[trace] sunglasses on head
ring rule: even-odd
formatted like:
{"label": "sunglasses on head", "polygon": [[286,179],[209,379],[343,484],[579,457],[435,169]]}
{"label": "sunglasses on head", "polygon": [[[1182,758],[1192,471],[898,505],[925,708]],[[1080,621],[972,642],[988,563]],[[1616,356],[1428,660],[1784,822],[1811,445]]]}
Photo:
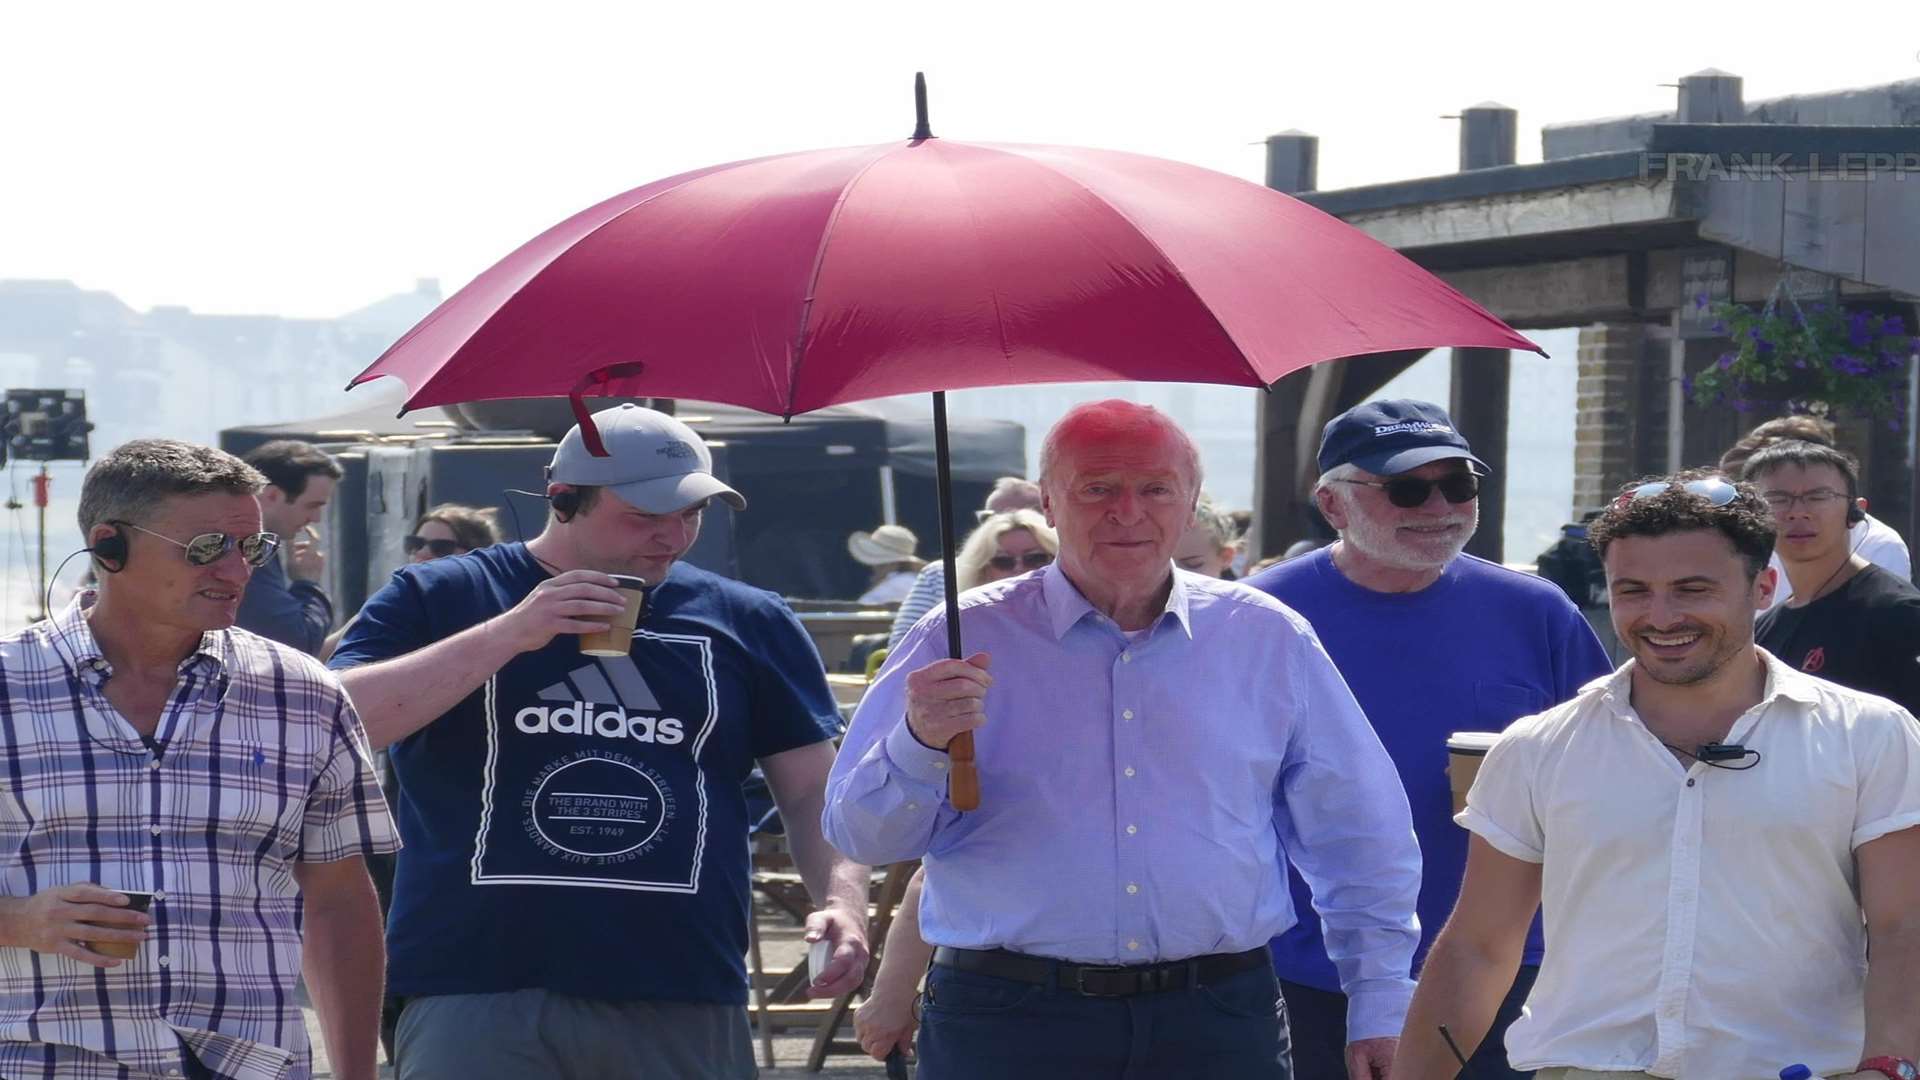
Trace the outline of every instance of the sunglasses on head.
{"label": "sunglasses on head", "polygon": [[403,541],[405,552],[410,555],[424,548],[428,550],[436,557],[446,557],[454,555],[463,550],[458,542],[451,539],[427,538],[416,535],[408,535]]}
{"label": "sunglasses on head", "polygon": [[279,537],[272,533],[263,532],[241,537],[220,533],[199,534],[184,542],[129,522],[112,522],[163,540],[183,550],[186,561],[197,568],[215,564],[229,552],[237,548],[243,561],[256,568],[266,563],[275,553],[279,544]]}
{"label": "sunglasses on head", "polygon": [[1003,554],[994,556],[988,560],[993,568],[1004,572],[1022,568],[1030,570],[1048,566],[1054,559],[1053,555],[1044,551],[1032,551],[1018,557]]}
{"label": "sunglasses on head", "polygon": [[1479,493],[1480,477],[1471,471],[1448,474],[1435,480],[1411,476],[1400,476],[1381,481],[1346,479],[1339,482],[1382,489],[1390,503],[1399,508],[1411,509],[1425,505],[1436,487],[1448,503],[1461,504],[1473,500]]}
{"label": "sunglasses on head", "polygon": [[1727,505],[1738,497],[1738,491],[1732,483],[1721,477],[1709,477],[1685,482],[1677,482],[1662,480],[1643,483],[1629,488],[1620,495],[1616,501],[1617,505],[1624,505],[1637,499],[1656,496],[1669,491],[1678,490],[1704,499],[1711,505],[1717,507]]}

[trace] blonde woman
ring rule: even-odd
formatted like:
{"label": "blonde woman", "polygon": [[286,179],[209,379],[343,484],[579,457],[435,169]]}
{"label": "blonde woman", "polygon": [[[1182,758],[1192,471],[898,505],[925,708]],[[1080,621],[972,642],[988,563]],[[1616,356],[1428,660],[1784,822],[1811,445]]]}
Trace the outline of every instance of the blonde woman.
{"label": "blonde woman", "polygon": [[956,582],[960,591],[1041,568],[1052,562],[1058,550],[1058,537],[1041,514],[1033,510],[1022,509],[989,515],[966,539],[956,556]]}

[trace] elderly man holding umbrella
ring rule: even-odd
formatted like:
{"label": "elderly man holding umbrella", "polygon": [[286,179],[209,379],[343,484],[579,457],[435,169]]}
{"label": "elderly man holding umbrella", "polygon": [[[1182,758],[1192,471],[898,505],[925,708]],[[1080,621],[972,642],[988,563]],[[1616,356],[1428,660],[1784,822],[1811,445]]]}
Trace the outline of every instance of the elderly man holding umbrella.
{"label": "elderly man holding umbrella", "polygon": [[[1169,559],[1191,520],[1202,477],[1193,442],[1158,411],[1112,400],[1074,409],[1046,437],[1041,466],[1045,514],[1060,534],[1059,560],[1045,570],[968,592],[959,616],[977,654],[945,660],[944,617],[928,618],[904,640],[861,705],[830,777],[824,830],[850,858],[876,863],[925,858],[922,934],[937,946],[918,1047],[924,1077],[1288,1077],[1288,1033],[1265,943],[1294,921],[1283,864],[1291,858],[1316,887],[1330,949],[1354,1006],[1349,1064],[1358,1078],[1385,1074],[1410,993],[1419,859],[1407,803],[1388,757],[1305,621],[1255,589],[1174,569]],[[983,787],[980,810],[962,816],[947,800],[948,743],[961,732],[975,732]]]}

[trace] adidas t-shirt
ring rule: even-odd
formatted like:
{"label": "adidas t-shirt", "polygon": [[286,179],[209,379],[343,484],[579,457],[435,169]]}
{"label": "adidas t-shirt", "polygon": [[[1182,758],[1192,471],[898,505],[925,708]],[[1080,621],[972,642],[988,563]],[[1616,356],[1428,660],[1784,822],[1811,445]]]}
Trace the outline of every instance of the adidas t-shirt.
{"label": "adidas t-shirt", "polygon": [[[757,759],[833,737],[839,718],[818,655],[798,620],[777,596],[677,563],[649,599],[628,658],[583,656],[572,634],[516,658],[455,708],[390,748],[401,791],[394,810],[407,848],[398,865],[388,929],[389,989],[399,995],[499,992],[538,987],[586,997],[743,1004],[749,896],[748,816],[741,784]],[[330,663],[345,668],[410,653],[508,610],[548,576],[520,542],[402,568],[367,604]]]}

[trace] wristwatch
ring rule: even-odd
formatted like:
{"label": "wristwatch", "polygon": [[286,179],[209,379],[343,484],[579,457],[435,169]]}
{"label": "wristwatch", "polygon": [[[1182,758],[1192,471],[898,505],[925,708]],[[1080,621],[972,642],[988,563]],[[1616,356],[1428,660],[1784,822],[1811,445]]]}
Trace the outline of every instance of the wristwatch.
{"label": "wristwatch", "polygon": [[1856,1068],[1856,1072],[1875,1071],[1882,1073],[1891,1080],[1920,1080],[1920,1070],[1912,1060],[1890,1056],[1881,1056],[1863,1060]]}

